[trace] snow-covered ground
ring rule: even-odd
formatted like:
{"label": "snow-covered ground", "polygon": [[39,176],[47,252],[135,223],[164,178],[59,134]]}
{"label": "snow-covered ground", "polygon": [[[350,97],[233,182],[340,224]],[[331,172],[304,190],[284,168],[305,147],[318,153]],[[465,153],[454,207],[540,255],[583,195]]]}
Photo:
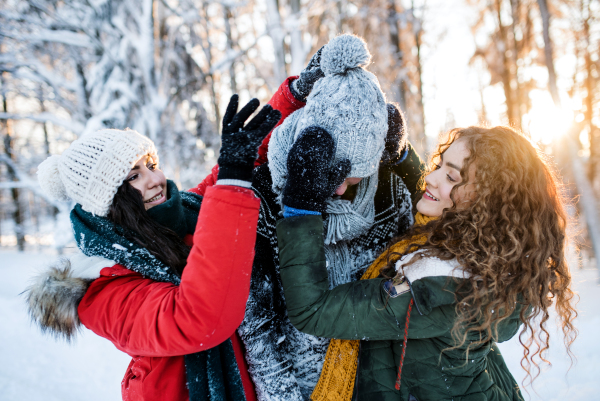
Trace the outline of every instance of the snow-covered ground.
{"label": "snow-covered ground", "polygon": [[[113,401],[120,400],[120,382],[129,362],[129,357],[119,351],[109,342],[84,329],[72,345],[40,333],[39,329],[31,324],[27,315],[23,296],[18,296],[27,285],[29,277],[37,270],[56,257],[48,254],[22,253],[2,251],[0,255],[0,320],[2,324],[0,332],[0,401]],[[550,329],[553,336],[549,358],[553,365],[551,369],[545,369],[525,395],[527,400],[600,400],[600,288],[597,269],[573,269],[576,292],[580,293],[581,300],[578,307],[580,315],[576,322],[580,335],[572,347],[578,361],[568,372],[570,363],[556,334],[555,326]],[[500,346],[508,365],[520,384],[525,374],[519,365],[522,350],[517,340],[513,340]]]}

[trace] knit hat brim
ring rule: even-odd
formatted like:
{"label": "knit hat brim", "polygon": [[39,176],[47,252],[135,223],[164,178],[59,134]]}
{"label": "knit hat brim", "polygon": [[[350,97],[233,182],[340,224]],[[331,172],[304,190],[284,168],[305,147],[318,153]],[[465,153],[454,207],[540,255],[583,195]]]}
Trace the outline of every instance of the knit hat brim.
{"label": "knit hat brim", "polygon": [[148,138],[132,130],[105,129],[83,136],[76,140],[59,156],[52,156],[38,166],[38,178],[43,191],[54,199],[66,200],[71,199],[80,204],[84,210],[99,216],[105,217],[113,201],[114,196],[135,163],[145,155],[150,155],[158,162],[157,152],[153,142]]}

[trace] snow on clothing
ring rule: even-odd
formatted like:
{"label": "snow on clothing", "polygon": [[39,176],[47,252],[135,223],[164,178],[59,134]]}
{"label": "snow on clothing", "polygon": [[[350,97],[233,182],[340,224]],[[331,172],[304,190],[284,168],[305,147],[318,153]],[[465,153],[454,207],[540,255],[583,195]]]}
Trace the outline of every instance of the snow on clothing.
{"label": "snow on clothing", "polygon": [[[405,292],[394,293],[384,278],[356,281],[329,290],[325,260],[322,216],[307,215],[283,219],[277,226],[280,252],[281,274],[290,320],[299,329],[311,335],[353,340],[360,340],[359,363],[353,398],[357,400],[415,400],[420,401],[453,400],[473,401],[480,400],[514,401],[522,399],[518,386],[505,364],[495,342],[502,342],[514,337],[520,326],[520,305],[510,317],[499,324],[497,337],[471,349],[465,360],[466,347],[442,352],[455,344],[450,332],[456,317],[455,288],[466,275],[456,260],[445,261],[435,258],[424,258],[403,268],[410,287]],[[415,305],[409,323],[399,392],[395,387],[402,352],[406,318],[412,301]],[[479,340],[479,333],[470,333],[465,344]],[[400,265],[406,264],[406,258]]]}
{"label": "snow on clothing", "polygon": [[[257,233],[256,254],[253,270],[250,295],[245,318],[238,331],[244,343],[250,373],[256,387],[257,395],[260,400],[307,400],[318,379],[328,341],[298,332],[289,322],[279,275],[277,239],[275,230],[276,220],[280,218],[280,206],[273,191],[268,165],[255,169],[253,188],[262,201]],[[373,227],[361,236],[352,240],[350,248],[357,267],[349,279],[357,280],[394,235],[402,234],[412,223],[412,210],[411,195],[417,194],[417,184],[425,165],[409,143],[408,156],[405,161],[398,165],[381,167],[375,199],[375,215]],[[306,104],[295,99],[290,90],[290,85],[296,77],[291,77],[285,80],[268,103],[283,114],[280,124],[287,116]],[[271,134],[265,138],[259,150],[257,166],[266,162]],[[218,166],[214,166],[211,174],[198,186],[203,190],[216,182]]]}
{"label": "snow on clothing", "polygon": [[[201,399],[256,399],[245,366],[239,341],[234,333],[243,317],[243,312],[248,295],[251,261],[254,250],[256,223],[260,202],[249,189],[229,186],[216,186],[206,189],[193,237],[185,236],[193,245],[179,286],[171,282],[154,280],[113,261],[97,256],[78,256],[62,269],[53,269],[39,277],[29,296],[32,313],[49,313],[63,324],[82,322],[89,329],[113,342],[115,346],[133,357],[122,383],[123,400],[176,400]],[[210,369],[187,389],[184,355],[198,353],[195,362]],[[111,249],[122,252],[109,254],[114,258],[148,258],[148,255],[135,255],[130,243],[113,243],[103,250]],[[240,392],[232,392],[219,379],[238,381]],[[85,238],[85,245],[95,244],[95,250],[99,252],[101,239]],[[224,370],[222,376],[211,370],[215,368]],[[137,260],[132,264],[143,269],[144,265]],[[80,269],[84,269],[82,277],[77,276]],[[230,375],[239,369],[237,378]],[[56,300],[57,293],[65,299]],[[199,392],[200,398],[192,397]]]}
{"label": "snow on clothing", "polygon": [[[257,389],[257,394],[261,400],[294,400],[307,399],[317,382],[328,343],[327,339],[318,338],[298,332],[290,323],[286,315],[285,302],[280,280],[277,251],[276,220],[280,218],[281,209],[272,188],[268,164],[255,169],[253,188],[261,199],[261,207],[257,233],[256,253],[250,294],[244,320],[238,331],[246,347],[246,358],[249,364],[249,370]],[[357,280],[394,235],[404,232],[412,223],[410,194],[401,180],[391,170],[380,171],[380,180],[375,199],[375,217],[373,227],[363,235],[348,241],[349,256],[354,262],[354,269],[349,276],[349,280]]]}

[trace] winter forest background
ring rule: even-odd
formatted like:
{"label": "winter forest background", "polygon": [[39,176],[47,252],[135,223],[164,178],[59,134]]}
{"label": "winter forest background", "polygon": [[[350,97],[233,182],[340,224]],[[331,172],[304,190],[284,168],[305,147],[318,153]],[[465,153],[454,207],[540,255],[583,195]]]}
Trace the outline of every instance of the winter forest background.
{"label": "winter forest background", "polygon": [[[32,270],[55,255],[74,251],[68,213],[72,205],[47,199],[38,187],[35,174],[37,165],[51,154],[60,154],[75,138],[103,127],[136,129],[156,142],[165,174],[185,189],[198,183],[216,162],[220,143],[220,121],[231,94],[240,93],[242,103],[255,96],[265,104],[286,76],[299,73],[312,54],[338,33],[349,32],[364,37],[374,58],[368,69],[377,76],[388,100],[398,102],[408,120],[409,139],[425,157],[442,133],[455,126],[511,124],[531,135],[556,163],[565,182],[565,192],[572,201],[572,267],[581,296],[580,338],[574,349],[580,362],[565,376],[569,363],[559,351],[552,373],[543,373],[528,399],[600,399],[600,348],[593,336],[600,328],[600,316],[593,308],[599,304],[597,263],[600,244],[598,221],[600,181],[600,3],[596,0],[189,0],[1,0],[0,7],[0,253],[2,274],[10,279],[0,285],[0,311],[4,317],[0,353],[10,360],[0,364],[0,399],[119,399],[119,383],[128,360],[111,346],[85,332],[77,348],[56,343],[29,327],[19,294]],[[515,354],[510,366],[519,379],[519,343],[510,345]],[[24,338],[35,345],[24,356],[19,350]],[[78,378],[91,388],[72,390]],[[64,383],[51,375],[70,377]]]}

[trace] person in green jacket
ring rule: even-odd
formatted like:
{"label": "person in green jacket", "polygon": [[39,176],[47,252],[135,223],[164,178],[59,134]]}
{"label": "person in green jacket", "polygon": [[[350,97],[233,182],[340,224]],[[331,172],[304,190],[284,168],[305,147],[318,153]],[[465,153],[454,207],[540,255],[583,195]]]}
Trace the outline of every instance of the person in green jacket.
{"label": "person in green jacket", "polygon": [[[360,340],[360,347],[351,367],[356,371],[351,398],[359,400],[404,400],[415,401],[450,400],[522,400],[520,389],[505,364],[496,343],[508,340],[519,332],[524,349],[522,363],[529,376],[549,346],[549,335],[546,328],[550,307],[554,306],[559,319],[568,353],[577,333],[572,323],[577,313],[574,308],[570,274],[565,258],[566,225],[567,219],[555,176],[541,153],[523,135],[508,127],[453,129],[432,157],[432,168],[426,177],[423,195],[417,204],[417,223],[409,233],[397,239],[371,267],[373,278],[329,288],[323,245],[322,205],[342,184],[349,170],[348,160],[333,160],[336,145],[326,130],[311,126],[300,134],[288,157],[288,179],[283,193],[284,217],[277,225],[281,274],[290,321],[299,330],[316,336],[347,340]],[[322,398],[315,389],[312,399],[344,399],[333,393]],[[341,354],[326,357],[344,359]]]}

